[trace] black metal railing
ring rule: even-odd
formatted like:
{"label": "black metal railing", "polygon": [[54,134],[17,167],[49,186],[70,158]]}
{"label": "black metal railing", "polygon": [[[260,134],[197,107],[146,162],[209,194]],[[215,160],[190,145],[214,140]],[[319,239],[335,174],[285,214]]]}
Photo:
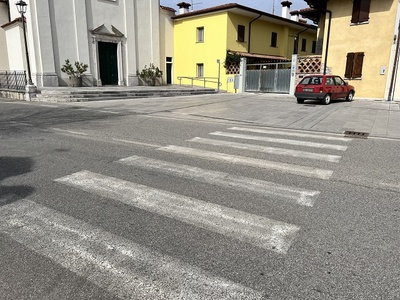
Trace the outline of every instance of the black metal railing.
{"label": "black metal railing", "polygon": [[25,90],[25,86],[27,85],[26,71],[0,71],[0,89],[17,90]]}
{"label": "black metal railing", "polygon": [[180,85],[182,85],[182,80],[190,80],[192,88],[193,86],[195,81],[199,81],[202,82],[203,87],[205,88],[207,83],[212,83],[217,85],[217,89],[219,90],[219,89],[222,84],[219,80],[219,78],[217,77],[196,77],[184,76],[180,76],[176,78],[180,81]]}

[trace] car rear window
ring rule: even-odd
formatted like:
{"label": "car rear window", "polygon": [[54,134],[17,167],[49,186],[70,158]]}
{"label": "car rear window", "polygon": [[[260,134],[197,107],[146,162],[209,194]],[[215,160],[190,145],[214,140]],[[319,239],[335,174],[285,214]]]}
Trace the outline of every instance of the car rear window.
{"label": "car rear window", "polygon": [[320,85],[322,82],[322,77],[320,76],[312,76],[310,77],[306,77],[301,80],[300,84],[309,85]]}

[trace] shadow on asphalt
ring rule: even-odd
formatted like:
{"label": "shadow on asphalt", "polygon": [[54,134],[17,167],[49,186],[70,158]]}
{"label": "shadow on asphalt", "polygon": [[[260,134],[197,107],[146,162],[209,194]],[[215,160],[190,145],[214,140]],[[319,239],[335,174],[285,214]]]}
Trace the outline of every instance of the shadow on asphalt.
{"label": "shadow on asphalt", "polygon": [[[32,159],[27,157],[0,157],[0,182],[7,178],[24,174],[32,171],[34,163]],[[6,186],[0,184],[0,207],[19,200],[25,198],[34,192],[35,189],[33,187],[24,185]]]}

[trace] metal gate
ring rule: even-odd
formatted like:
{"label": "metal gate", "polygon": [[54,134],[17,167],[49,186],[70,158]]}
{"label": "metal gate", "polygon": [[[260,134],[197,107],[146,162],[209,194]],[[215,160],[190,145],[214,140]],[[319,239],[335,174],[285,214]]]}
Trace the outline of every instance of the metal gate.
{"label": "metal gate", "polygon": [[245,92],[254,92],[277,93],[290,93],[291,62],[284,63],[275,63],[253,64],[248,64],[246,72],[246,83]]}

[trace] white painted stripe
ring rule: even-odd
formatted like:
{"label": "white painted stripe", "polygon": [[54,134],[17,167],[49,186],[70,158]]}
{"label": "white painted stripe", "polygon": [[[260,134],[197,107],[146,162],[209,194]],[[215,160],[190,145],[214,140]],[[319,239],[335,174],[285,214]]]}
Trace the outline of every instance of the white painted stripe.
{"label": "white painted stripe", "polygon": [[40,106],[45,107],[50,107],[55,108],[60,107],[56,105],[44,104],[40,104]]}
{"label": "white painted stripe", "polygon": [[152,188],[134,183],[86,171],[83,171],[58,179],[55,181],[81,189],[85,191],[109,198],[161,215],[171,218],[239,240],[262,248],[280,253],[286,253],[294,239],[297,232],[300,228],[297,226],[278,221],[271,220],[266,218],[219,205]]}
{"label": "white painted stripe", "polygon": [[100,110],[98,111],[104,113],[117,114],[121,114],[121,112],[112,111],[106,110]]}
{"label": "white painted stripe", "polygon": [[209,139],[205,138],[196,137],[187,141],[193,142],[210,145],[216,146],[229,147],[233,148],[259,152],[264,153],[296,157],[325,161],[332,162],[340,162],[341,156],[336,155],[322,154],[310,152],[294,150],[282,148],[270,147],[240,143],[218,140]]}
{"label": "white painted stripe", "polygon": [[32,126],[32,124],[21,122],[9,121],[11,122],[5,122],[7,125],[7,123],[19,126]]}
{"label": "white painted stripe", "polygon": [[229,163],[245,165],[248,166],[275,170],[301,176],[323,179],[329,179],[332,175],[334,171],[328,170],[315,168],[271,161],[252,158],[209,151],[197,149],[176,146],[171,145],[157,149],[166,152],[188,155],[204,159],[227,162]]}
{"label": "white painted stripe", "polygon": [[86,133],[74,131],[61,129],[59,128],[52,128],[52,130],[60,132],[72,134],[79,135],[87,136],[87,134]]}
{"label": "white painted stripe", "polygon": [[7,235],[24,246],[50,259],[94,284],[123,299],[236,299],[261,299],[263,295],[259,292],[228,280],[213,275],[199,268],[191,266],[178,260],[156,252],[134,243],[129,240],[105,231],[76,219],[30,201],[24,200],[0,208],[0,232]]}
{"label": "white painted stripe", "polygon": [[160,172],[173,176],[178,176],[187,179],[228,188],[236,189],[242,191],[246,191],[258,194],[264,197],[280,197],[294,202],[301,205],[309,206],[313,206],[317,197],[319,196],[320,192],[307,190],[278,184],[262,180],[253,179],[241,176],[237,176],[222,172],[207,170],[201,168],[179,164],[138,156],[133,156],[117,161],[120,163],[148,170]]}
{"label": "white painted stripe", "polygon": [[218,132],[209,133],[212,135],[228,137],[251,140],[262,141],[267,142],[287,144],[300,146],[320,148],[325,149],[329,149],[342,151],[346,151],[348,147],[346,146],[331,144],[318,143],[312,142],[295,140],[285,139],[272,138],[263,136],[258,136],[238,134],[232,133]]}
{"label": "white painted stripe", "polygon": [[337,141],[348,142],[353,140],[351,138],[347,138],[329,135],[327,134],[314,134],[306,133],[291,131],[287,131],[271,129],[246,128],[242,127],[231,127],[233,128],[229,128],[229,130],[242,131],[246,132],[263,133],[273,135],[281,135],[292,136],[309,138],[322,139]]}
{"label": "white painted stripe", "polygon": [[124,143],[131,144],[146,146],[151,147],[157,148],[159,147],[163,147],[160,145],[152,144],[139,142],[137,141],[128,140],[112,138],[113,141]]}
{"label": "white painted stripe", "polygon": [[[144,143],[136,141],[120,139],[113,138],[109,139],[100,137],[92,136],[89,135],[85,133],[67,130],[64,130],[56,128],[52,128],[52,130],[56,131],[58,135],[59,134],[64,135],[75,138],[93,141],[97,141],[101,142],[117,144],[121,145],[122,144],[131,144],[144,146],[156,148],[162,147],[162,145],[158,145],[154,144]],[[48,132],[48,130],[44,130],[42,131]]]}

